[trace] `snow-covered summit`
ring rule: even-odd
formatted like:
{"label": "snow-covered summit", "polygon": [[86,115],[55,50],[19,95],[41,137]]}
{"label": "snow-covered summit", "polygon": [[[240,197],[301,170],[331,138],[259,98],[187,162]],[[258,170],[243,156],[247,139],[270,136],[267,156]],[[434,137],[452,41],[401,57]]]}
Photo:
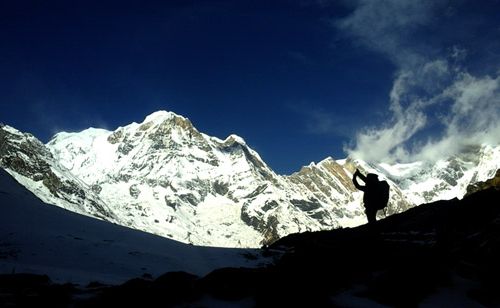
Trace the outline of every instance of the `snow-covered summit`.
{"label": "snow-covered summit", "polygon": [[12,134],[18,135],[22,135],[22,133],[16,129],[8,125],[4,124],[0,124],[1,129],[8,132]]}
{"label": "snow-covered summit", "polygon": [[222,142],[227,143],[231,143],[235,142],[240,144],[243,145],[247,145],[245,140],[241,137],[237,135],[233,134],[231,134]]}
{"label": "snow-covered summit", "polygon": [[158,124],[170,119],[177,117],[179,117],[183,119],[185,119],[185,118],[170,111],[161,110],[154,112],[149,115],[145,117],[144,121],[141,123],[153,122],[156,124]]}
{"label": "snow-covered summit", "polygon": [[91,127],[86,129],[79,132],[59,132],[54,135],[48,143],[56,143],[63,142],[63,140],[68,139],[75,138],[73,137],[77,136],[82,140],[94,139],[100,136],[111,133],[109,130],[99,128],[95,128]]}

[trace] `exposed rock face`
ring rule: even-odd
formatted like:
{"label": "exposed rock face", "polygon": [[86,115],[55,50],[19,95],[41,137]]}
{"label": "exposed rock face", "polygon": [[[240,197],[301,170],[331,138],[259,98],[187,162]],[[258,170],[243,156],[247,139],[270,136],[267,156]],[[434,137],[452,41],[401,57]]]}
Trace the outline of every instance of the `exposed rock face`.
{"label": "exposed rock face", "polygon": [[324,201],[330,201],[329,199],[334,195],[342,196],[347,201],[352,201],[353,199],[352,195],[356,190],[352,182],[351,176],[347,174],[345,169],[334,160],[332,158],[328,158],[317,165],[313,164],[302,168],[299,172],[292,174],[289,178],[293,183],[304,186],[309,190],[314,193],[317,198]]}
{"label": "exposed rock face", "polygon": [[30,134],[26,133],[22,133],[8,126],[4,125],[0,127],[0,167],[4,168],[14,175],[18,181],[32,189],[34,193],[44,201],[50,203],[55,198],[59,200],[58,205],[85,215],[89,215],[104,219],[113,221],[113,216],[105,204],[86,184],[71,176],[68,170],[65,170],[58,165],[50,151],[40,141]]}
{"label": "exposed rock face", "polygon": [[480,191],[485,190],[491,188],[498,190],[500,190],[500,168],[496,173],[494,177],[483,182],[479,182],[472,184],[467,187],[467,192],[466,196],[474,193]]}
{"label": "exposed rock face", "polygon": [[7,166],[22,175],[32,178],[38,181],[55,177],[48,162],[54,159],[53,158],[49,150],[37,139],[30,134],[22,134],[6,126],[2,126],[0,129],[0,157],[2,166]]}

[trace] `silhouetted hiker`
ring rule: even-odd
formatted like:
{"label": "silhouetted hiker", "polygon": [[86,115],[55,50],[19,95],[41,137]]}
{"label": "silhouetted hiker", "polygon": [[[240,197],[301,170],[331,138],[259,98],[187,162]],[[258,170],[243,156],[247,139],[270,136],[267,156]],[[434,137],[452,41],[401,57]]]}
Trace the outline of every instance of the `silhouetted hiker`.
{"label": "silhouetted hiker", "polygon": [[[362,190],[364,193],[363,200],[365,209],[365,213],[370,224],[376,221],[376,215],[377,211],[386,207],[388,202],[389,196],[389,184],[385,181],[379,181],[377,174],[370,173],[365,176],[357,169],[353,176],[353,183],[357,189]],[[365,184],[365,186],[360,185],[357,180],[358,176]]]}

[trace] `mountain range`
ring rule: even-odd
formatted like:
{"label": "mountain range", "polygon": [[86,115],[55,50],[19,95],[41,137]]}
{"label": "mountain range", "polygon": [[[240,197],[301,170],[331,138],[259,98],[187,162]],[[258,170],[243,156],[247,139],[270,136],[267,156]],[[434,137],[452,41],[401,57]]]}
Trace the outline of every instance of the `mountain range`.
{"label": "mountain range", "polygon": [[354,188],[351,179],[356,167],[363,172],[375,172],[390,183],[391,189],[389,206],[378,218],[402,212],[419,204],[465,196],[469,185],[492,177],[500,167],[500,145],[472,145],[457,155],[430,162],[416,162],[404,164],[370,163],[357,159],[349,158],[336,160],[330,157],[304,167],[290,175],[280,175],[274,172],[252,148],[239,136],[231,135],[224,139],[206,135],[196,129],[189,119],[171,112],[159,111],[147,116],[141,123],[132,123],[111,131],[103,129],[91,128],[75,133],[60,132],[45,145],[31,134],[21,132],[7,125],[0,125],[0,166],[44,202],[81,214],[188,243],[206,246],[235,247],[256,247],[270,244],[291,233],[332,229],[359,225],[366,222],[361,204],[362,194]]}

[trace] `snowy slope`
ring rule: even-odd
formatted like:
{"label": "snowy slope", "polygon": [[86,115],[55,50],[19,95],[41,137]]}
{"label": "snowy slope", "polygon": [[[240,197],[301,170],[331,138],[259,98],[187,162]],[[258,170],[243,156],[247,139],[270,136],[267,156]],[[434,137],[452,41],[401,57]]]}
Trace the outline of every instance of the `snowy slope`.
{"label": "snowy slope", "polygon": [[[148,273],[155,277],[168,271],[185,271],[198,275],[204,275],[216,268],[230,266],[237,267],[241,266],[250,267],[259,266],[263,262],[269,262],[265,258],[261,258],[258,251],[247,249],[232,249],[201,247],[189,245],[70,212],[61,208],[43,203],[17,182],[0,167],[0,273],[25,272],[49,275],[53,281],[64,283],[69,282],[83,284],[93,281],[115,284]],[[255,255],[255,259],[245,258],[249,254]]]}

